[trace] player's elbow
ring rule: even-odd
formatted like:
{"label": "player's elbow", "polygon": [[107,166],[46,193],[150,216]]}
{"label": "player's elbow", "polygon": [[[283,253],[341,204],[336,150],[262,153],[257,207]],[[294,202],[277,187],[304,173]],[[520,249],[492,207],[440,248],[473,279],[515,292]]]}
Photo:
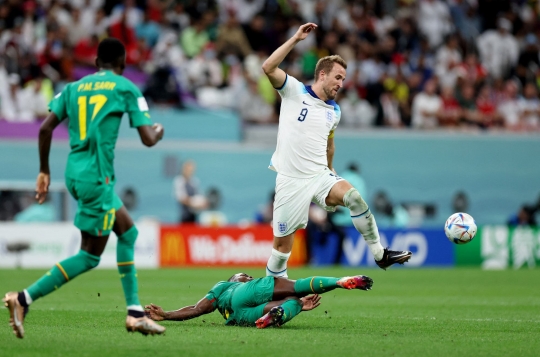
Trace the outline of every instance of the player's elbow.
{"label": "player's elbow", "polygon": [[155,145],[155,144],[152,140],[148,138],[143,137],[141,138],[141,142],[142,142],[144,146],[149,147],[151,147]]}
{"label": "player's elbow", "polygon": [[272,73],[275,69],[276,68],[269,63],[267,59],[262,65],[262,69],[265,74],[268,75]]}

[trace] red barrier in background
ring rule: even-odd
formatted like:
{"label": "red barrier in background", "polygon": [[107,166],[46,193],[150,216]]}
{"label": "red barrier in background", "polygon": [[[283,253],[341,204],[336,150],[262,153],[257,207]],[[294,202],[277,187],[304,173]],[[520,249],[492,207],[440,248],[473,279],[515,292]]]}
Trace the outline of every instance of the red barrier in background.
{"label": "red barrier in background", "polygon": [[[271,253],[273,238],[272,227],[265,225],[242,228],[234,226],[220,227],[202,227],[194,225],[163,225],[160,230],[160,267],[195,266],[265,266]],[[292,254],[288,262],[288,266],[298,266],[306,263],[306,248],[304,230],[296,232]]]}

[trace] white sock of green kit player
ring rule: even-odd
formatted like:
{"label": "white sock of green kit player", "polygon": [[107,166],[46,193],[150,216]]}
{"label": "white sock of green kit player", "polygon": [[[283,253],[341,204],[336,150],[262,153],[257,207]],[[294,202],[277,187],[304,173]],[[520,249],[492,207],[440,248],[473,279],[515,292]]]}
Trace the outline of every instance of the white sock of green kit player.
{"label": "white sock of green kit player", "polygon": [[288,278],[287,269],[287,262],[292,252],[286,253],[282,253],[275,249],[272,249],[272,253],[268,261],[266,269],[266,275],[269,276]]}
{"label": "white sock of green kit player", "polygon": [[384,249],[381,244],[376,221],[367,204],[355,188],[352,188],[344,194],[343,200],[346,206],[350,211],[353,224],[357,231],[361,233],[376,261],[377,260],[382,260]]}

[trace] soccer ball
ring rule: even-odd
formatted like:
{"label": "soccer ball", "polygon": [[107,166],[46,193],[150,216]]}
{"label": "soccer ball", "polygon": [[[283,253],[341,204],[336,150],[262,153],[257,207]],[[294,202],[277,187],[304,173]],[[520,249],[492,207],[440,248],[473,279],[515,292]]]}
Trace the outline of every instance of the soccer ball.
{"label": "soccer ball", "polygon": [[456,244],[464,244],[470,242],[474,238],[477,231],[477,227],[473,217],[466,213],[457,212],[451,215],[447,220],[445,224],[445,233],[448,239],[452,242]]}

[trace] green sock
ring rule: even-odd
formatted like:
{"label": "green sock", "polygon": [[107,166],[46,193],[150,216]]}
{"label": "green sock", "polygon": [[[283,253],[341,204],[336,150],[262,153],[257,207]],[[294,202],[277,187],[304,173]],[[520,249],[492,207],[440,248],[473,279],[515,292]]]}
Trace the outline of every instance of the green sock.
{"label": "green sock", "polygon": [[299,301],[295,299],[291,299],[286,301],[281,305],[283,307],[284,311],[283,319],[281,324],[283,324],[289,321],[299,314],[302,310],[302,306]]}
{"label": "green sock", "polygon": [[32,285],[26,289],[32,300],[32,302],[39,298],[44,296],[59,288],[64,284],[79,275],[99,265],[100,257],[90,254],[86,251],[80,250],[77,254],[58,263],[42,277]]}
{"label": "green sock", "polygon": [[309,277],[304,279],[300,279],[295,282],[294,288],[296,293],[307,294],[317,293],[318,294],[327,292],[332,290],[338,287],[337,282],[340,279],[332,277],[320,277],[316,276],[314,277]]}
{"label": "green sock", "polygon": [[138,233],[137,227],[133,226],[118,238],[117,251],[117,264],[128,309],[140,308],[142,312],[138,295],[138,282],[136,270],[134,264],[134,248]]}

